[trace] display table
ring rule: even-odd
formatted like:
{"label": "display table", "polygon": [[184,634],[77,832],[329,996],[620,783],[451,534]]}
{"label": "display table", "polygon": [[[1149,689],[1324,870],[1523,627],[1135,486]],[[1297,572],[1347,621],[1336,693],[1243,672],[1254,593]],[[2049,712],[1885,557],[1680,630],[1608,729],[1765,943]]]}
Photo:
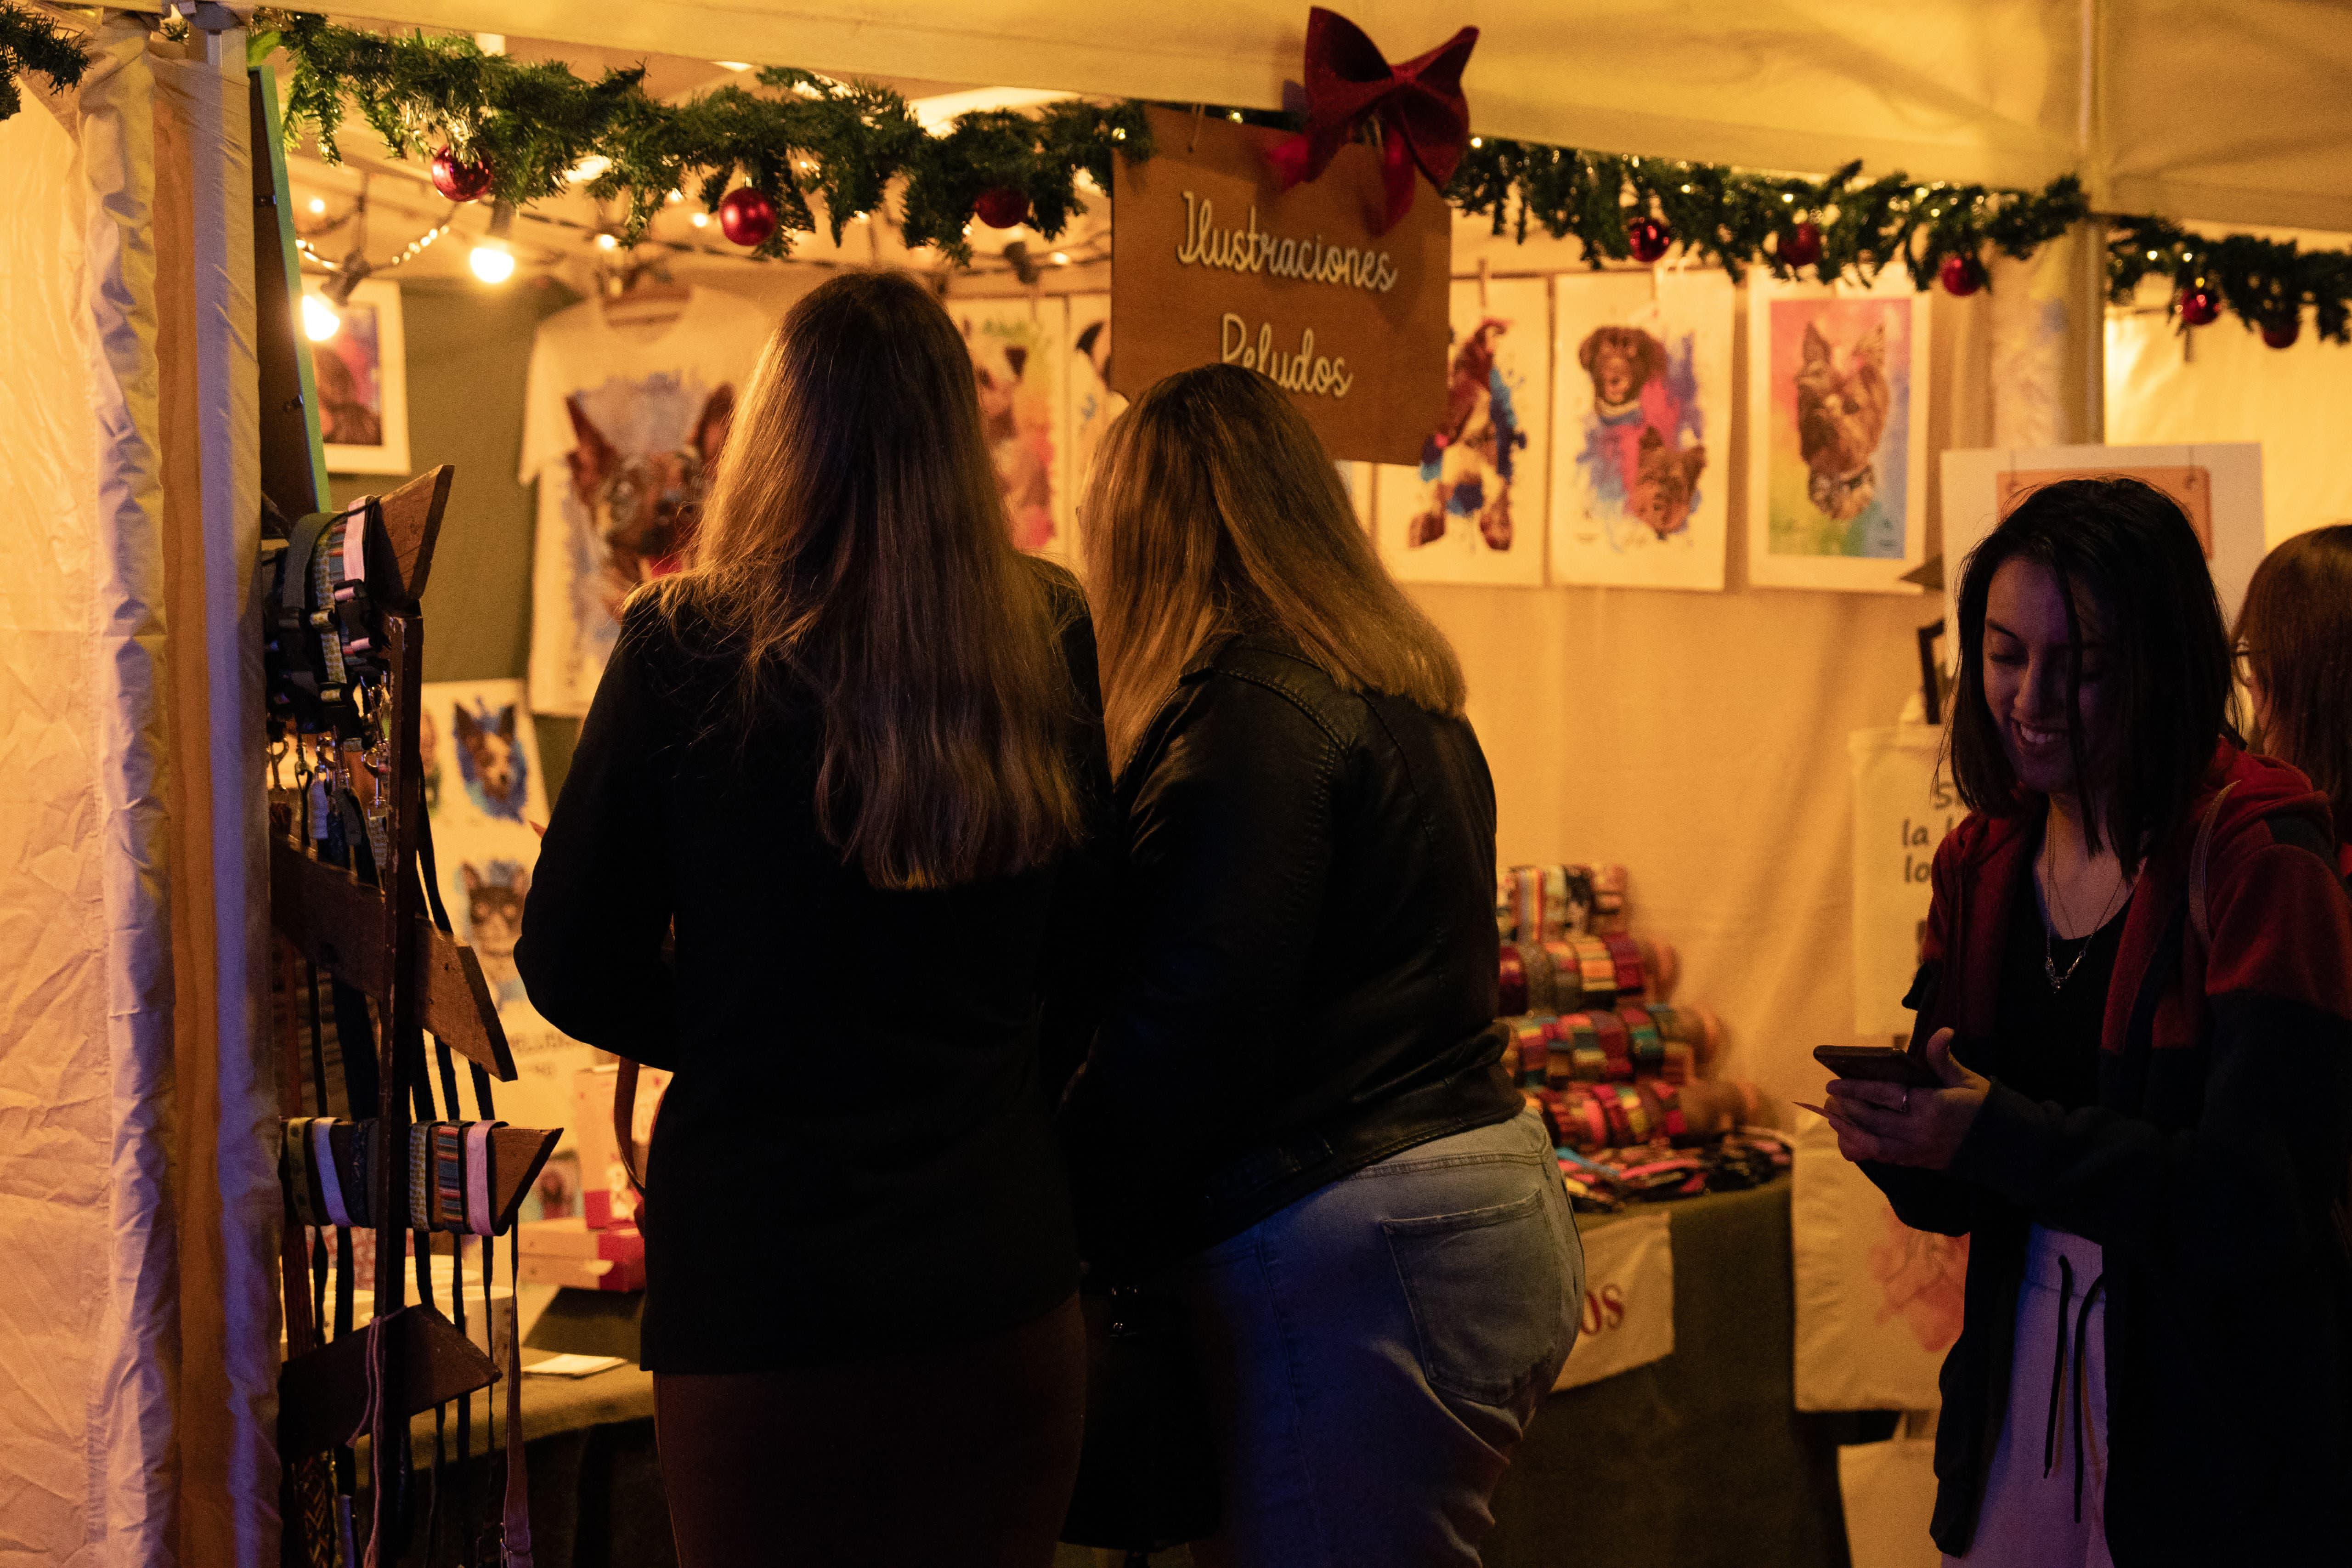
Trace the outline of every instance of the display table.
{"label": "display table", "polygon": [[[1792,1404],[1793,1309],[1788,1181],[1752,1190],[1669,1204],[1675,1271],[1675,1352],[1664,1360],[1549,1398],[1503,1481],[1483,1560],[1493,1568],[1550,1568],[1656,1561],[1685,1568],[1841,1568],[1847,1561],[1837,1485],[1836,1446],[1885,1435],[1890,1416],[1799,1415]],[[653,1439],[651,1376],[631,1366],[577,1380],[529,1378],[525,1393],[537,1568],[652,1568],[675,1562]],[[1066,1546],[1056,1568],[1093,1568],[1093,1554]],[[1615,1216],[1580,1216],[1584,1232],[1612,1224]],[[1165,1568],[1188,1561],[1181,1551],[1154,1559]]]}

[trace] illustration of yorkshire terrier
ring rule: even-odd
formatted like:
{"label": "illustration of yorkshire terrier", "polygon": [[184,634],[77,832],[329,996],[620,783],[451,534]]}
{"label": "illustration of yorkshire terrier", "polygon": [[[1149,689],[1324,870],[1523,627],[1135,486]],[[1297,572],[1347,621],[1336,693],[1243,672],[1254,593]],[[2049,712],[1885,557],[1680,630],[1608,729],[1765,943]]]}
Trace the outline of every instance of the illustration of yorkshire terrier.
{"label": "illustration of yorkshire terrier", "polygon": [[691,539],[711,466],[724,443],[736,402],[732,384],[723,384],[709,395],[684,444],[667,451],[625,453],[598,428],[576,394],[565,400],[576,442],[567,459],[575,497],[588,512],[596,537],[604,547],[601,587],[608,608],[617,616],[622,602],[641,582],[676,571]]}
{"label": "illustration of yorkshire terrier", "polygon": [[1445,537],[1451,519],[1475,520],[1479,538],[1492,550],[1511,549],[1514,530],[1508,503],[1517,452],[1529,438],[1518,424],[1508,386],[1496,363],[1495,342],[1509,331],[1509,322],[1489,317],[1458,346],[1450,366],[1445,422],[1425,442],[1419,473],[1428,489],[1422,510],[1407,525],[1407,545],[1417,548]]}
{"label": "illustration of yorkshire terrier", "polygon": [[1807,325],[1794,383],[1800,452],[1810,471],[1807,492],[1813,504],[1831,519],[1845,522],[1864,512],[1876,496],[1875,457],[1890,412],[1891,391],[1885,374],[1886,338],[1884,321],[1875,323],[1841,355],[1813,322]]}
{"label": "illustration of yorkshire terrier", "polygon": [[1628,511],[1650,528],[1661,541],[1671,537],[1686,528],[1697,481],[1707,461],[1704,445],[1671,448],[1655,427],[1645,427],[1640,438],[1637,468],[1628,500]]}

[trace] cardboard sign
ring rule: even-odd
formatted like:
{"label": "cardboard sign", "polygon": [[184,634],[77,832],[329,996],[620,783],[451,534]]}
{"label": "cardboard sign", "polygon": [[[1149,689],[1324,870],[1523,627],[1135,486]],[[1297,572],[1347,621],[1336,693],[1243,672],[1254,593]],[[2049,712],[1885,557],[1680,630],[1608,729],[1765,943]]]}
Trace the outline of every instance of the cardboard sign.
{"label": "cardboard sign", "polygon": [[1936,848],[1967,812],[1940,767],[1942,728],[1920,724],[1851,731],[1849,740],[1853,784],[1854,1030],[1857,1035],[1909,1037],[1915,1015],[1902,1005],[1917,970],[1932,895],[1931,872]]}
{"label": "cardboard sign", "polygon": [[1378,155],[1363,143],[1345,146],[1321,178],[1279,193],[1264,154],[1287,133],[1179,111],[1150,110],[1156,154],[1147,162],[1115,161],[1111,388],[1130,398],[1171,373],[1222,361],[1259,370],[1284,385],[1335,458],[1415,464],[1445,410],[1451,211],[1433,189],[1421,189],[1411,211],[1386,235],[1371,231],[1382,200]]}
{"label": "cardboard sign", "polygon": [[1586,1268],[1585,1300],[1577,1341],[1554,1385],[1555,1392],[1592,1383],[1662,1359],[1674,1352],[1674,1270],[1669,1214],[1654,1212],[1630,1215],[1585,1232],[1582,1237]]}

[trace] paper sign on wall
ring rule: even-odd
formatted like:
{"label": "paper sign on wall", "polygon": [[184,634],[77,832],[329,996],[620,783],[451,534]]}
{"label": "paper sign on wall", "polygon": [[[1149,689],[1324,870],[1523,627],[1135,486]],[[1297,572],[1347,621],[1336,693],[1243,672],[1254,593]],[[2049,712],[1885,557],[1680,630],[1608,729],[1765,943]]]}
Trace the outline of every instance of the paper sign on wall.
{"label": "paper sign on wall", "polygon": [[1878,1036],[1910,1035],[1915,1015],[1901,1005],[1916,973],[1931,900],[1931,868],[1936,847],[1967,811],[1938,766],[1943,731],[1936,726],[1909,725],[1853,731],[1848,739],[1853,779],[1854,1033]]}
{"label": "paper sign on wall", "polygon": [[532,1007],[513,957],[548,805],[531,712],[520,679],[425,683],[421,687],[420,744],[425,769],[424,785],[443,899],[457,938],[473,947],[482,965],[519,1072],[517,1079],[495,1089],[499,1117],[515,1125],[565,1128],[564,1148],[575,1140],[570,1077],[594,1059],[593,1050],[554,1028]]}
{"label": "paper sign on wall", "polygon": [[1423,441],[1444,412],[1451,209],[1426,190],[1392,229],[1376,235],[1370,225],[1383,205],[1379,155],[1363,143],[1342,147],[1323,176],[1281,192],[1265,159],[1285,132],[1157,108],[1150,113],[1156,153],[1147,161],[1115,160],[1114,204],[1119,237],[1113,263],[1111,388],[1130,398],[1176,371],[1223,362],[1261,370],[1285,387],[1335,458],[1417,463]]}
{"label": "paper sign on wall", "polygon": [[1629,1215],[1587,1232],[1582,1237],[1587,1278],[1585,1297],[1577,1341],[1554,1385],[1554,1392],[1586,1384],[1658,1361],[1673,1353],[1675,1285],[1669,1214],[1657,1212]]}

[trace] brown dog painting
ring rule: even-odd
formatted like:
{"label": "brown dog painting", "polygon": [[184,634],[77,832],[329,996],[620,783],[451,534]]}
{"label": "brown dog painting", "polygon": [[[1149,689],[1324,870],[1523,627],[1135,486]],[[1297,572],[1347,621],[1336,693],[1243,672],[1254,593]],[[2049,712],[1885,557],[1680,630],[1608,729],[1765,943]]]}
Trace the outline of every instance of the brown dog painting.
{"label": "brown dog painting", "polygon": [[1636,473],[1626,510],[1663,540],[1679,533],[1686,527],[1699,477],[1706,468],[1706,455],[1704,446],[1694,446],[1678,449],[1669,447],[1654,427],[1646,427],[1640,439]]}
{"label": "brown dog painting", "polygon": [[1885,431],[1892,395],[1886,374],[1886,342],[1884,322],[1874,323],[1848,346],[1833,346],[1816,322],[1807,323],[1795,384],[1800,453],[1809,471],[1808,495],[1814,506],[1831,519],[1844,522],[1860,516],[1877,493],[1876,454]]}
{"label": "brown dog painting", "polygon": [[1577,362],[1591,382],[1595,416],[1606,420],[1638,413],[1643,387],[1667,369],[1665,346],[1649,332],[1633,327],[1614,325],[1594,329],[1580,346]]}
{"label": "brown dog painting", "polygon": [[663,449],[629,451],[597,425],[577,394],[565,400],[575,439],[568,461],[573,495],[585,510],[603,552],[599,585],[606,607],[616,616],[623,600],[642,582],[677,570],[691,540],[710,470],[726,439],[737,399],[732,384],[722,384],[708,395],[683,443]]}
{"label": "brown dog painting", "polygon": [[1424,489],[1421,508],[1407,526],[1407,545],[1421,548],[1444,538],[1458,524],[1491,551],[1509,551],[1514,538],[1510,497],[1518,450],[1529,441],[1516,415],[1510,386],[1496,363],[1496,342],[1510,331],[1510,322],[1489,317],[1458,344],[1449,365],[1446,410],[1442,426],[1425,440],[1419,471]]}

